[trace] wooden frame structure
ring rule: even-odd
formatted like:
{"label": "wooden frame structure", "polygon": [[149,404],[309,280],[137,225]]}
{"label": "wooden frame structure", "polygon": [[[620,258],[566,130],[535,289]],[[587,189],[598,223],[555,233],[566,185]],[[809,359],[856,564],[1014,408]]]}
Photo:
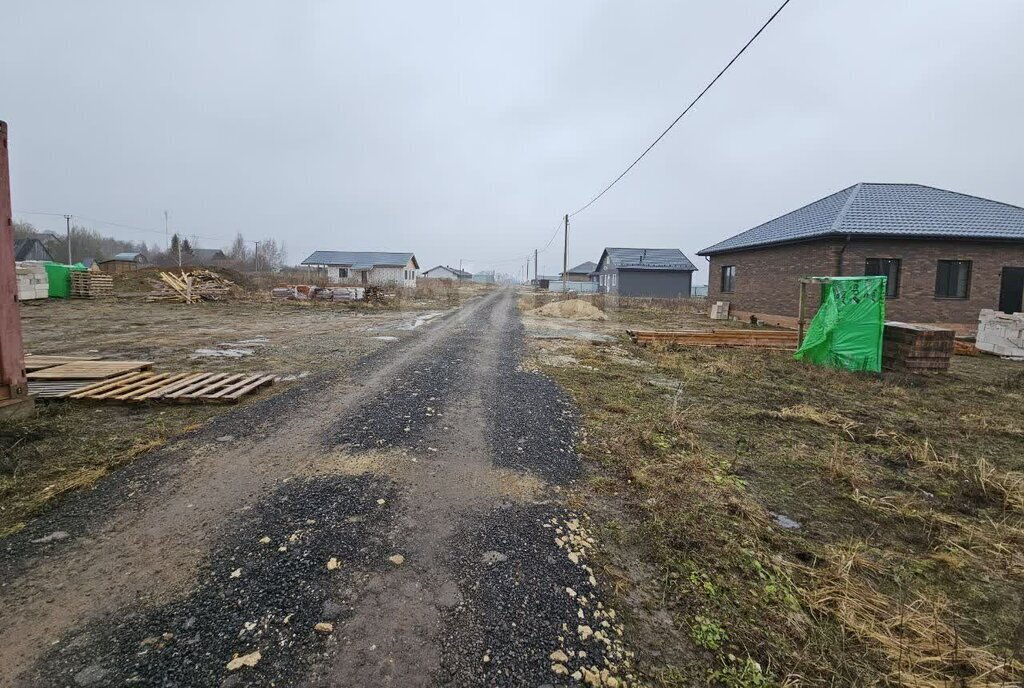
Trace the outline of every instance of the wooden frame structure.
{"label": "wooden frame structure", "polygon": [[797,349],[802,345],[806,328],[807,321],[806,312],[806,289],[808,284],[822,284],[831,282],[833,278],[829,277],[804,277],[799,279],[798,319],[797,342]]}

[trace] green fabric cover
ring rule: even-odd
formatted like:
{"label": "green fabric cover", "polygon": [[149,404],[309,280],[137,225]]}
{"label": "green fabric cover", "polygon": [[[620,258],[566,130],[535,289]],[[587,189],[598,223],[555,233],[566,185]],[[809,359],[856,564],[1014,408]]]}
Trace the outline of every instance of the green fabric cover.
{"label": "green fabric cover", "polygon": [[85,266],[80,263],[73,265],[66,265],[50,262],[44,265],[47,273],[48,285],[48,295],[52,298],[70,298],[70,272],[73,270],[86,270]]}
{"label": "green fabric cover", "polygon": [[886,276],[866,276],[861,277],[834,277],[822,285],[822,304],[812,321],[803,341],[793,358],[827,366],[854,371],[881,372],[881,356],[885,314]]}

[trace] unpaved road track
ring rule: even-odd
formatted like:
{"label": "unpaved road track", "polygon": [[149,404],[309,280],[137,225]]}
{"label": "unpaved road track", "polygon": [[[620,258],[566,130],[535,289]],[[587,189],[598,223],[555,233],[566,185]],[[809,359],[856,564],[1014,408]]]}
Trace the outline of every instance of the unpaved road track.
{"label": "unpaved road track", "polygon": [[[518,368],[522,339],[513,292],[500,290],[468,305],[350,371],[326,371],[287,391],[238,410],[115,473],[0,544],[0,684],[20,686],[242,686],[254,685],[377,686],[535,686],[573,682],[568,674],[618,665],[622,657],[614,614],[600,606],[581,525],[561,504],[562,489],[579,475],[573,411],[551,380]],[[251,666],[227,667],[235,657],[248,657]]]}

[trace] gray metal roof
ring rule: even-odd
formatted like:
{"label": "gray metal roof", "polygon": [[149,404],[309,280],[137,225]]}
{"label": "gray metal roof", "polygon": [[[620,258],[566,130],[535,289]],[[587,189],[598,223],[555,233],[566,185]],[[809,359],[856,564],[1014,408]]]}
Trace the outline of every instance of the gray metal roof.
{"label": "gray metal roof", "polygon": [[835,235],[848,235],[1005,240],[1024,240],[1024,208],[968,195],[916,184],[859,183],[704,249],[697,254],[704,255]]}
{"label": "gray metal roof", "polygon": [[321,265],[344,266],[352,267],[358,265],[362,269],[370,269],[374,267],[405,267],[411,259],[418,270],[419,266],[413,253],[375,252],[329,251],[316,251],[300,264],[305,265]]}
{"label": "gray metal roof", "polygon": [[220,249],[215,249],[193,248],[191,251],[192,256],[195,260],[204,261],[220,260],[221,259],[226,260],[227,258],[226,254]]}
{"label": "gray metal roof", "polygon": [[142,262],[145,262],[146,258],[144,254],[137,252],[123,252],[117,254],[108,260],[117,261],[137,261],[141,257]]}
{"label": "gray metal roof", "polygon": [[567,270],[569,274],[591,274],[597,267],[596,263],[591,261],[587,261]]}
{"label": "gray metal roof", "polygon": [[598,265],[602,263],[606,256],[615,268],[628,270],[654,270],[693,271],[697,269],[679,249],[631,248],[618,248],[611,247],[605,248]]}
{"label": "gray metal roof", "polygon": [[464,270],[446,265],[438,265],[428,270],[424,271],[424,274],[431,272],[435,270],[442,269],[447,270],[458,276],[467,277],[471,277],[472,274]]}

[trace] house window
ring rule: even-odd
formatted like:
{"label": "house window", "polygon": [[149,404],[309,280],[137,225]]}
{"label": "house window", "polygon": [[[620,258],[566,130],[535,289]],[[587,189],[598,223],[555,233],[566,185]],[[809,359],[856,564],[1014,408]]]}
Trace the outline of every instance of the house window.
{"label": "house window", "polygon": [[721,267],[721,292],[726,293],[730,293],[734,291],[735,283],[736,267],[733,265],[729,265]]}
{"label": "house window", "polygon": [[901,259],[887,258],[866,258],[864,275],[869,276],[887,276],[886,298],[897,298],[899,294],[901,263]]}
{"label": "house window", "polygon": [[341,278],[348,278],[349,276],[349,272],[348,268],[338,268],[338,277]]}
{"label": "house window", "polygon": [[611,286],[616,287],[617,285],[617,273],[613,273],[611,276]]}
{"label": "house window", "polygon": [[935,296],[943,298],[959,298],[964,299],[968,298],[971,268],[971,261],[957,260],[939,260],[937,266]]}

